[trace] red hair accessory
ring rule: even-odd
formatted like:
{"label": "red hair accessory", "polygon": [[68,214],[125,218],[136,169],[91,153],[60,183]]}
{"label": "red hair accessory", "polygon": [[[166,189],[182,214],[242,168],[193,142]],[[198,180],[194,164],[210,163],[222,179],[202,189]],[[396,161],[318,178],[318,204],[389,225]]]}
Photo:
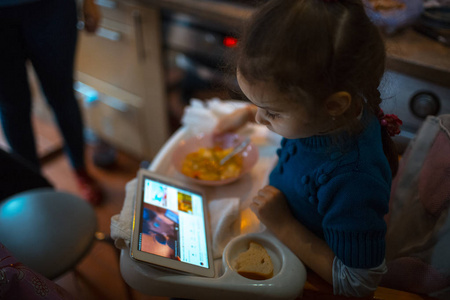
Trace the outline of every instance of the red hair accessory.
{"label": "red hair accessory", "polygon": [[381,126],[385,127],[388,132],[390,136],[394,136],[400,133],[400,126],[404,123],[394,114],[386,114],[386,116],[381,108],[378,116]]}

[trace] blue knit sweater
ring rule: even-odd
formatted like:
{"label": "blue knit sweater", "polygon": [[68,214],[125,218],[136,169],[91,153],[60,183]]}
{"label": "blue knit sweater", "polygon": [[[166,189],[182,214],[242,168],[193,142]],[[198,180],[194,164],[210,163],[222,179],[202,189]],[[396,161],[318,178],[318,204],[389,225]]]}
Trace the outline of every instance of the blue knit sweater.
{"label": "blue knit sweater", "polygon": [[[294,215],[304,226],[326,241],[337,257],[346,265],[353,268],[372,268],[381,264],[385,256],[385,241],[386,225],[383,217],[387,213],[391,182],[391,170],[382,149],[380,126],[377,118],[369,113],[365,112],[362,121],[366,126],[362,133],[352,137],[344,134],[338,137],[320,136],[294,140],[282,139],[281,148],[277,150],[279,161],[269,177],[270,184],[283,192]],[[335,141],[340,141],[338,147]]]}

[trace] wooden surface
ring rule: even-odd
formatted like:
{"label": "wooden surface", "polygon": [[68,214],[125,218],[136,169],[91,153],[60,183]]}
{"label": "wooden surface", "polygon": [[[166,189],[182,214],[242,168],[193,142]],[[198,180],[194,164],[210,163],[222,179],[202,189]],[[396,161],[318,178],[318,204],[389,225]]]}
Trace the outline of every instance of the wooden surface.
{"label": "wooden surface", "polygon": [[398,290],[382,287],[378,287],[373,296],[374,297],[360,298],[353,298],[341,296],[337,296],[333,295],[333,290],[331,285],[326,282],[313,272],[308,269],[308,273],[307,280],[302,297],[297,300],[343,300],[347,299],[384,300],[436,300],[432,298],[425,295],[420,295]]}
{"label": "wooden surface", "polygon": [[398,34],[385,39],[388,53],[387,66],[390,69],[399,72],[444,86],[450,87],[450,47],[447,47],[417,32],[412,29],[408,29]]}
{"label": "wooden surface", "polygon": [[207,20],[215,22],[223,26],[227,26],[231,29],[237,28],[241,22],[249,17],[255,8],[245,5],[241,5],[224,1],[196,0],[120,0],[123,1],[131,1],[158,7],[188,14]]}

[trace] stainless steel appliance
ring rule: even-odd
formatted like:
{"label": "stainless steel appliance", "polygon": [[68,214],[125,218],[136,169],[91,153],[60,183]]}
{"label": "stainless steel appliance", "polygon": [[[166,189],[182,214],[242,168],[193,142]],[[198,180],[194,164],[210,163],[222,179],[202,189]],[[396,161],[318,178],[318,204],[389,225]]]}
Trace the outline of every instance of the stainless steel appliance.
{"label": "stainless steel appliance", "polygon": [[400,152],[403,152],[407,144],[415,135],[427,115],[450,114],[450,85],[446,87],[400,73],[388,70],[385,74],[383,81],[380,88],[383,100],[382,104],[382,108],[386,114],[396,114],[403,122],[400,135],[394,138],[399,147]]}
{"label": "stainless steel appliance", "polygon": [[178,84],[184,89],[183,94],[184,98],[189,98],[195,90],[199,89],[210,88],[215,84],[221,83],[225,79],[223,66],[225,62],[224,58],[227,47],[233,47],[236,43],[236,37],[228,29],[216,24],[198,19],[186,14],[163,11],[163,43],[166,61],[166,67],[169,75],[175,71],[183,72],[183,76],[177,80],[173,80],[172,84]]}
{"label": "stainless steel appliance", "polygon": [[[234,32],[235,28],[230,28],[217,22],[197,18],[191,15],[167,10],[162,10],[163,46],[167,79],[167,93],[172,127],[177,127],[185,106],[191,98],[205,99],[215,97],[226,98],[236,96],[232,93],[237,89],[237,83],[234,74],[230,74],[227,70],[227,50],[233,47],[237,42],[237,34]],[[236,5],[256,5],[258,1],[230,0]]]}

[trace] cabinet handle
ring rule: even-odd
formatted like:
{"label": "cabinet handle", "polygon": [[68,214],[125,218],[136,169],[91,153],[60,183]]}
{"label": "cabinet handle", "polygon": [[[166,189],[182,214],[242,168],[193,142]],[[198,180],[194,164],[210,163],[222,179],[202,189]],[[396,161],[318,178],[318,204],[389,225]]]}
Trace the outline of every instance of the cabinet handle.
{"label": "cabinet handle", "polygon": [[119,41],[121,38],[121,34],[118,32],[107,29],[103,27],[99,27],[96,32],[96,35],[103,38],[113,41]]}
{"label": "cabinet handle", "polygon": [[144,39],[142,25],[142,19],[141,15],[139,11],[133,11],[133,17],[135,30],[136,46],[138,58],[143,61],[146,57],[146,55],[144,43]]}
{"label": "cabinet handle", "polygon": [[104,94],[100,95],[100,93],[94,88],[90,86],[79,81],[74,82],[74,90],[79,93],[83,97],[83,101],[84,107],[89,108],[97,104],[99,101],[112,108],[123,113],[129,112],[129,105],[128,105],[119,99]]}
{"label": "cabinet handle", "polygon": [[117,7],[117,3],[116,1],[108,0],[96,0],[95,3],[96,4],[99,6],[107,8],[114,9]]}

